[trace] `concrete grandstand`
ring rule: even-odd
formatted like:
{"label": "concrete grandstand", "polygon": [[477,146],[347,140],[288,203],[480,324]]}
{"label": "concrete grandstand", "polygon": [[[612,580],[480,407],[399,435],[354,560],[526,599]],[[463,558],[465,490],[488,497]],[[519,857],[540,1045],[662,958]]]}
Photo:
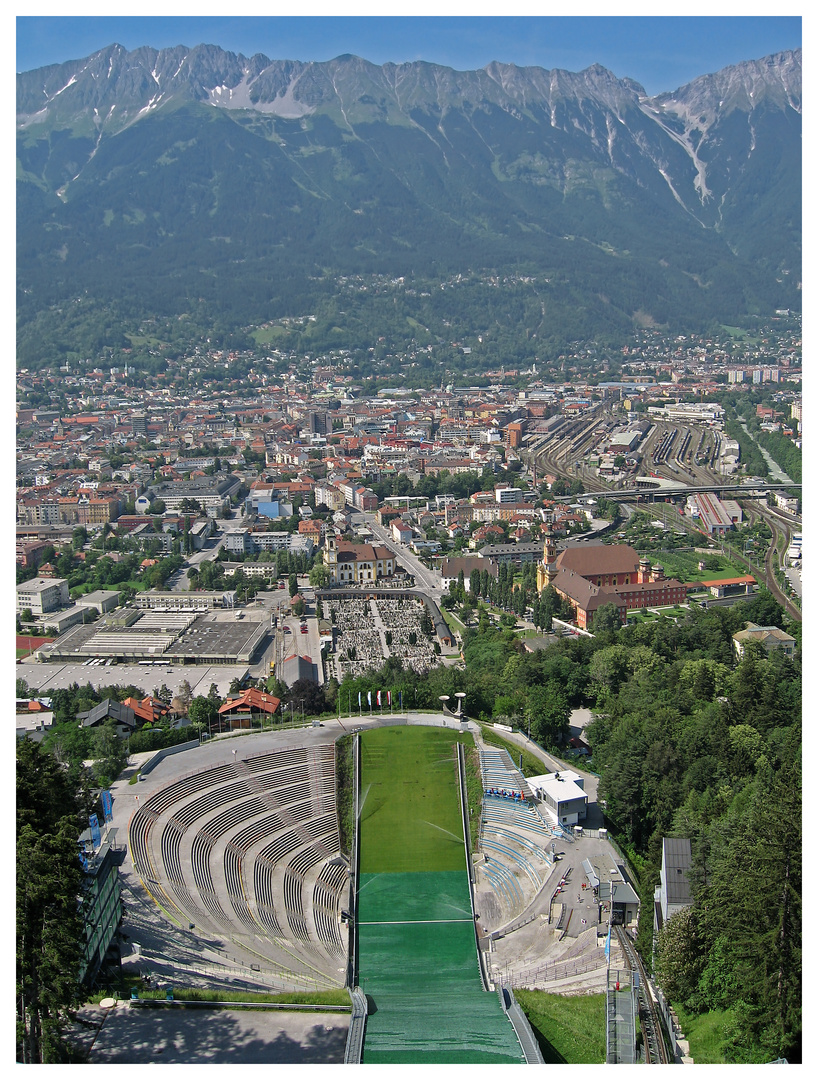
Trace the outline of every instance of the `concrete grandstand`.
{"label": "concrete grandstand", "polygon": [[[480,821],[465,819],[458,835],[422,804],[422,833],[443,838],[454,861],[431,872],[424,857],[397,874],[378,862],[377,849],[358,870],[355,851],[342,852],[336,798],[335,742],[346,726],[335,719],[317,727],[222,738],[139,762],[139,784],[130,770],[114,785],[114,825],[129,842],[122,869],[127,931],[132,950],[122,964],[150,971],[170,985],[301,991],[361,986],[374,997],[381,1017],[365,1015],[365,998],[359,994],[349,1030],[363,1040],[349,1060],[412,1061],[421,1040],[434,1061],[531,1060],[516,1041],[525,1044],[506,1004],[496,1016],[498,998],[484,989],[553,983],[553,989],[597,989],[605,974],[596,925],[584,926],[590,911],[578,910],[568,933],[556,923],[561,907],[553,904],[556,882],[571,872],[563,849],[580,847],[540,806],[506,752],[482,745],[483,805]],[[397,977],[384,936],[393,920],[409,920],[394,940],[414,958],[403,963],[404,973],[438,962],[437,926],[448,924],[445,1011],[450,1018],[438,1044],[426,1021],[413,1020],[413,990]],[[478,726],[449,717],[403,716],[390,722],[362,721],[357,728],[415,725],[454,729],[446,734],[460,740],[479,734]],[[469,1036],[452,1010],[459,995],[483,1021]],[[480,829],[473,876],[465,874],[464,830]],[[388,1000],[411,1011],[399,1020],[405,1034],[391,1033]],[[429,759],[449,785],[453,773],[435,750]],[[366,783],[362,800],[362,820],[378,802]],[[352,932],[361,935],[361,975],[356,974]],[[543,968],[549,949],[559,961]],[[514,790],[514,801],[491,793]],[[459,981],[468,968],[468,985]]]}

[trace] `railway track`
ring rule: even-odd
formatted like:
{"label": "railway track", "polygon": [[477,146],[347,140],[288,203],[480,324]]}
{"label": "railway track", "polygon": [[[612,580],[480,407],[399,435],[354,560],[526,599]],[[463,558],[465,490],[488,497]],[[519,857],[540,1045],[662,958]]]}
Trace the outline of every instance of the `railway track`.
{"label": "railway track", "polygon": [[775,570],[780,551],[785,553],[794,530],[789,522],[782,521],[774,512],[765,512],[758,507],[743,507],[750,521],[754,522],[761,519],[770,527],[772,537],[765,555],[763,567],[765,585],[779,603],[792,618],[800,622],[802,618],[801,610],[793,603],[778,583],[775,574]]}
{"label": "railway track", "polygon": [[[691,425],[654,422],[646,432],[640,446],[642,461],[636,471],[637,476],[653,476],[693,486],[722,482],[724,478],[719,471],[719,457],[722,439],[721,434],[709,428],[701,430]],[[614,497],[617,487],[606,483],[596,469],[585,464],[588,455],[594,453],[615,423],[603,413],[564,421],[552,434],[534,437],[524,452],[528,463],[540,473],[547,472],[572,482],[578,480],[602,488],[609,487]]]}
{"label": "railway track", "polygon": [[614,927],[619,945],[632,973],[638,973],[639,978],[638,997],[638,1008],[645,1049],[645,1064],[667,1064],[672,1063],[668,1054],[661,1021],[658,1010],[649,989],[648,980],[640,957],[632,943],[621,927]]}

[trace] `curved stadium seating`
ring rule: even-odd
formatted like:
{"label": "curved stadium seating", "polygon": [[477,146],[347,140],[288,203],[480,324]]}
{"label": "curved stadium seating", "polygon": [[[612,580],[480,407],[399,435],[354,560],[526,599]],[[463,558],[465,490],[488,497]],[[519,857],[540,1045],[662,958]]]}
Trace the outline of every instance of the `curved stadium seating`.
{"label": "curved stadium seating", "polygon": [[180,778],[149,797],[130,820],[129,843],[133,866],[149,893],[178,921],[193,923],[201,933],[245,944],[283,973],[329,985],[342,985],[345,948],[339,922],[343,891],[348,882],[348,865],[341,854],[335,798],[334,744],[271,752],[218,766]]}

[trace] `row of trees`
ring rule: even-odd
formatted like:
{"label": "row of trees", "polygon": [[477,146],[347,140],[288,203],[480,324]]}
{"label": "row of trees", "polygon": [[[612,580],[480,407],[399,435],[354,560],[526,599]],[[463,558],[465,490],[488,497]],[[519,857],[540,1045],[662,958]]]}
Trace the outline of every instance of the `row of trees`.
{"label": "row of trees", "polygon": [[[646,623],[597,642],[586,668],[597,717],[586,730],[609,825],[630,853],[640,875],[643,917],[638,931],[644,957],[651,954],[652,892],[658,881],[662,836],[689,836],[694,858],[692,910],[670,921],[658,944],[657,978],[673,1002],[695,1012],[729,1009],[723,1050],[730,1061],[800,1060],[801,923],[801,692],[800,655],[793,659],[750,646],[740,663],[733,665],[732,636],[749,619],[762,625],[783,624],[783,612],[767,594],[727,610],[697,612],[684,623]],[[800,637],[800,626],[788,630]]]}

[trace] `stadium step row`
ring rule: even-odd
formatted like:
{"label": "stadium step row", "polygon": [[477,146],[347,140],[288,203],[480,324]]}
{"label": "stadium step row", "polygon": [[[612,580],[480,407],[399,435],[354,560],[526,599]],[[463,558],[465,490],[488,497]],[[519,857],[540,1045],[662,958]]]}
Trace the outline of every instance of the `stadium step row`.
{"label": "stadium step row", "polygon": [[338,984],[345,949],[339,921],[343,890],[349,872],[341,855],[335,807],[334,746],[283,750],[223,765],[181,778],[150,797],[134,814],[128,831],[132,863],[150,894],[205,931],[208,926],[230,937],[253,935],[253,946],[273,964],[292,973],[296,981]]}

